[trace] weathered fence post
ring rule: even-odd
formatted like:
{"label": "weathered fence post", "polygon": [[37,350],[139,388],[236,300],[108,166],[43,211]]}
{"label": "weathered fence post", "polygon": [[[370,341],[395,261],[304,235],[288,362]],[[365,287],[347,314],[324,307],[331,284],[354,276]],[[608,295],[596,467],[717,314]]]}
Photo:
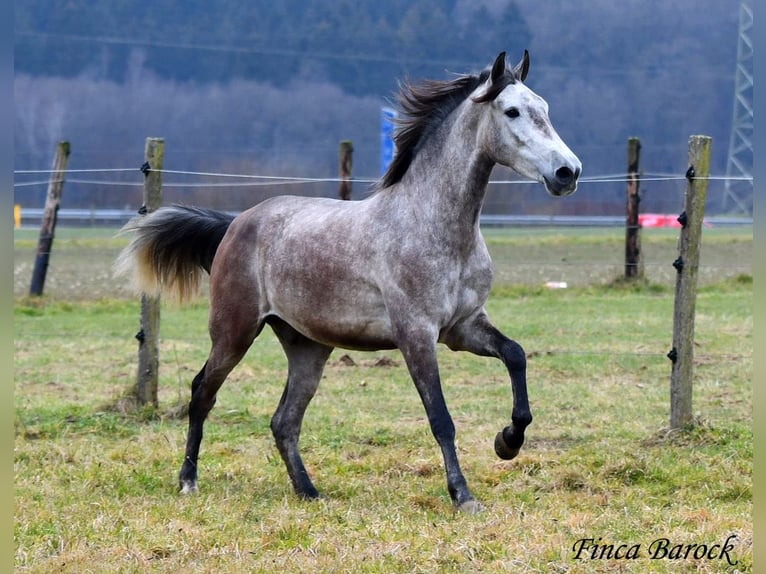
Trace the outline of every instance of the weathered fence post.
{"label": "weathered fence post", "polygon": [[52,248],[58,212],[61,200],[65,173],[70,153],[70,144],[66,141],[61,141],[57,145],[49,183],[39,237],[37,253],[30,286],[30,296],[42,296],[49,262],[49,258]]}
{"label": "weathered fence post", "polygon": [[[138,357],[138,370],[136,390],[136,396],[138,403],[143,405],[147,404],[158,405],[159,336],[160,318],[160,297],[149,297],[142,294],[141,305],[141,320],[140,329],[136,336],[139,342]],[[145,214],[154,211],[162,205],[162,173],[164,157],[164,140],[160,138],[147,138],[145,146],[145,162],[141,168],[145,176],[143,194],[143,203],[140,213]]]}
{"label": "weathered fence post", "polygon": [[639,188],[639,168],[641,144],[638,138],[633,137],[628,139],[627,156],[627,188],[626,221],[625,262],[625,279],[641,279],[644,275],[644,267],[641,258],[641,227],[639,221],[639,205],[640,201]]}
{"label": "weathered fence post", "polygon": [[693,424],[692,403],[694,325],[702,224],[704,215],[708,182],[712,137],[696,135],[689,139],[689,167],[686,174],[687,182],[685,197],[685,208],[677,220],[682,224],[679,242],[679,255],[673,264],[677,271],[674,310],[673,346],[668,356],[672,362],[672,368],[670,386],[670,429],[678,429]]}
{"label": "weathered fence post", "polygon": [[340,142],[339,156],[340,170],[339,197],[343,200],[350,200],[352,192],[352,185],[351,181],[352,165],[353,146],[351,141],[345,140]]}

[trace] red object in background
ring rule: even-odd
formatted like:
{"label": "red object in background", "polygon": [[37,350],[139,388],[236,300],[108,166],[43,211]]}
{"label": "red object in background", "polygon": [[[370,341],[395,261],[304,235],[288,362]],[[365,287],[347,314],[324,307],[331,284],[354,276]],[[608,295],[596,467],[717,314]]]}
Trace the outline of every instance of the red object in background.
{"label": "red object in background", "polygon": [[674,215],[650,213],[646,213],[642,214],[639,214],[639,224],[643,227],[681,227],[681,226],[677,219],[679,215]]}
{"label": "red object in background", "polygon": [[[638,220],[641,227],[671,227],[680,228],[681,224],[678,220],[679,215],[669,214],[643,213],[645,214],[639,214]],[[703,224],[707,227],[711,227],[711,224],[703,219]]]}

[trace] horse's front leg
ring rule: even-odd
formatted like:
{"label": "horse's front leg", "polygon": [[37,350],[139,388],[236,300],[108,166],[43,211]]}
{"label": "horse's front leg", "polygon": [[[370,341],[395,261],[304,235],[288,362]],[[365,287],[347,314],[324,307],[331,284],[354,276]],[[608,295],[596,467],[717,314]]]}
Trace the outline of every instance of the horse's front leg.
{"label": "horse's front leg", "polygon": [[447,478],[448,490],[455,508],[465,512],[472,513],[480,511],[483,507],[473,498],[460,467],[455,446],[455,426],[448,410],[442,390],[436,355],[436,337],[427,330],[420,333],[409,332],[399,339],[399,346],[424,406],[432,432],[442,451]]}
{"label": "horse's front leg", "polygon": [[506,427],[496,435],[494,447],[497,455],[502,459],[509,460],[517,456],[524,441],[524,431],[532,421],[527,392],[526,377],[526,355],[521,345],[505,336],[491,324],[486,314],[482,311],[470,319],[458,325],[445,336],[444,341],[452,350],[464,350],[483,356],[493,356],[502,360],[510,375],[513,398],[513,406],[510,425]]}

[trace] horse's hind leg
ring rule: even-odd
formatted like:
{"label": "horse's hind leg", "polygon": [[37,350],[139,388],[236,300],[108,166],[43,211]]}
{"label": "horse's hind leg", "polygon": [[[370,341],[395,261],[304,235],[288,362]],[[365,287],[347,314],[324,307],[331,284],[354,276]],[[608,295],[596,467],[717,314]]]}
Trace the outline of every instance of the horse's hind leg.
{"label": "horse's hind leg", "polygon": [[288,361],[288,379],[280,401],[271,421],[271,428],[277,447],[284,462],[296,493],[300,497],[310,499],[316,498],[320,495],[312,482],[304,465],[298,449],[298,443],[304,414],[317,389],[326,362],[333,349],[304,337],[283,321],[273,320],[271,325],[285,351]]}
{"label": "horse's hind leg", "polygon": [[189,422],[185,458],[179,476],[179,485],[182,493],[189,493],[197,491],[197,465],[205,420],[216,401],[216,395],[229,373],[242,359],[260,330],[260,327],[244,328],[240,330],[232,330],[237,325],[229,325],[229,329],[219,334],[215,324],[211,324],[212,348],[207,361],[192,382],[192,396],[189,406]]}

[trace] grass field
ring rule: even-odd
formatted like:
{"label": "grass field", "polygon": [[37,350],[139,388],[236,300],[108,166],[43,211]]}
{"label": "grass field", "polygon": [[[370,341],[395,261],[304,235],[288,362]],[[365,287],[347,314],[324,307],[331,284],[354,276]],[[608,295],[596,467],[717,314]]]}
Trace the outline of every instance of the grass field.
{"label": "grass field", "polygon": [[[441,459],[416,392],[397,353],[334,352],[317,395],[306,416],[301,443],[305,461],[325,499],[307,504],[295,498],[267,425],[282,392],[287,367],[275,337],[265,331],[223,387],[208,423],[200,461],[200,493],[191,497],[178,496],[176,478],[183,454],[186,422],[180,413],[187,399],[189,383],[208,353],[206,300],[183,308],[163,307],[159,409],[136,409],[127,397],[135,376],[139,306],[110,275],[109,265],[125,240],[112,238],[113,230],[59,230],[42,302],[26,298],[37,235],[32,229],[15,232],[15,543],[17,572],[535,572],[748,572],[752,570],[752,231],[705,229],[695,345],[694,427],[682,432],[668,432],[670,363],[665,356],[671,342],[676,231],[658,230],[643,235],[648,283],[623,287],[613,281],[622,271],[622,235],[616,230],[490,230],[486,233],[497,268],[497,284],[487,308],[499,328],[522,343],[529,355],[529,388],[534,420],[519,458],[500,462],[491,448],[495,433],[510,420],[511,392],[502,363],[442,349],[440,359],[445,394],[458,430],[458,448],[466,478],[487,511],[474,517],[455,513],[450,505]],[[570,289],[551,291],[540,286],[547,280],[568,281]],[[578,541],[591,538],[602,546],[575,554]],[[621,559],[597,558],[601,549],[616,551],[623,543]],[[664,543],[668,539],[666,558],[650,559]],[[729,538],[731,566],[719,552]],[[693,558],[701,544],[709,551],[705,558]],[[690,556],[671,559],[691,543]],[[623,556],[634,545],[635,560]]]}

